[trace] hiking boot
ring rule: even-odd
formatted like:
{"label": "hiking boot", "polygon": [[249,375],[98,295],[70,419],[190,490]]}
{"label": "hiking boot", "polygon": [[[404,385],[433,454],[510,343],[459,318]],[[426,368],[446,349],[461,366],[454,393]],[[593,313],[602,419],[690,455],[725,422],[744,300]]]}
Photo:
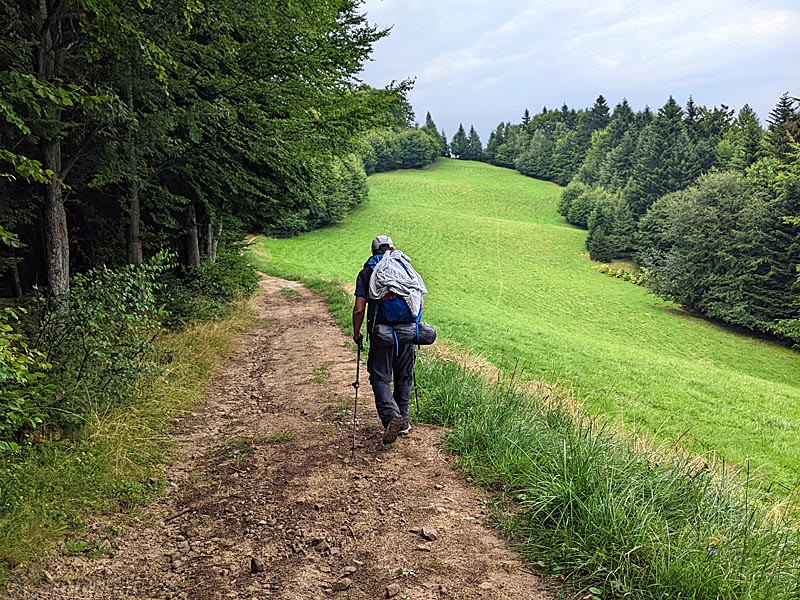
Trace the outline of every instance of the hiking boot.
{"label": "hiking boot", "polygon": [[402,418],[398,416],[391,419],[385,430],[382,441],[386,445],[393,444],[396,440],[400,429],[403,428],[403,422]]}
{"label": "hiking boot", "polygon": [[398,433],[399,436],[406,436],[410,434],[411,428],[410,424],[405,426],[405,428],[399,430]]}

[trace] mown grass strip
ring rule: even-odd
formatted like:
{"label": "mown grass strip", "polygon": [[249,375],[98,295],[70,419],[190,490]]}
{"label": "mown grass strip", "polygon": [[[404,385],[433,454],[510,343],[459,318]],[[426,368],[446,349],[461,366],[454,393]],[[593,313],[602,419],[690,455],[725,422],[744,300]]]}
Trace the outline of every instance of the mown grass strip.
{"label": "mown grass strip", "polygon": [[[601,600],[606,598],[655,599],[780,600],[800,597],[800,522],[793,497],[779,504],[750,483],[748,475],[732,471],[723,464],[712,465],[665,446],[652,446],[649,441],[616,433],[609,423],[579,412],[575,404],[546,391],[536,392],[521,389],[514,381],[492,383],[454,361],[445,361],[423,352],[417,363],[421,421],[450,428],[444,439],[448,449],[458,455],[457,466],[497,496],[495,522],[528,560],[549,575],[558,576],[566,593]],[[342,329],[348,333],[352,298],[339,284],[317,278],[312,281],[262,263],[262,269],[303,281],[327,299]]]}
{"label": "mown grass strip", "polygon": [[0,584],[9,569],[34,563],[62,536],[81,529],[87,516],[136,506],[145,503],[157,493],[164,479],[160,466],[172,445],[168,432],[175,418],[194,407],[203,397],[205,385],[225,357],[230,356],[237,334],[254,324],[257,298],[237,304],[226,319],[194,325],[182,332],[166,336],[159,344],[170,360],[160,374],[142,385],[137,395],[125,404],[92,416],[79,439],[61,440],[45,440],[18,453],[0,457]]}

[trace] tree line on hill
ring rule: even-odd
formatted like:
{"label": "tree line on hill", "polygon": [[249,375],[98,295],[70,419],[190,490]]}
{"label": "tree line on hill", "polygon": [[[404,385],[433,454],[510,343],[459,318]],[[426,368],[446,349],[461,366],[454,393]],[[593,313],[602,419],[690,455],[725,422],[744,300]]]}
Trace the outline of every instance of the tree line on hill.
{"label": "tree line on hill", "polygon": [[481,160],[564,186],[558,210],[571,224],[588,229],[587,248],[592,259],[604,262],[632,258],[646,274],[645,280],[655,293],[705,315],[738,326],[800,342],[800,137],[800,101],[785,93],[770,113],[764,130],[755,112],[746,104],[738,113],[726,106],[707,108],[690,99],[683,108],[671,97],[655,114],[648,107],[636,113],[625,99],[611,111],[602,94],[588,110],[575,110],[565,106],[531,115],[526,108],[520,123],[499,123],[482,152],[474,127],[467,138],[462,125],[449,146],[453,158]]}

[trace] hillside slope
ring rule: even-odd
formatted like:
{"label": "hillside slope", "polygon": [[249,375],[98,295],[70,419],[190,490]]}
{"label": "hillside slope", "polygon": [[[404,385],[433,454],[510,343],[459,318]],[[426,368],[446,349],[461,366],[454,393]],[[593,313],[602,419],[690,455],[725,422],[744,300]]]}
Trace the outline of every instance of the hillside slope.
{"label": "hillside slope", "polygon": [[800,461],[800,354],[776,343],[743,335],[692,315],[649,294],[646,289],[596,272],[584,249],[586,232],[567,225],[555,211],[561,188],[528,178],[515,172],[483,164],[443,159],[425,170],[384,173],[369,178],[371,201],[340,225],[287,240],[261,240],[260,246],[270,264],[287,272],[351,282],[368,253],[368,243],[376,234],[389,233],[398,247],[411,256],[429,288],[424,315],[450,344],[473,351],[510,374],[574,389],[591,411],[612,416],[629,427],[677,440],[693,452],[719,451],[728,461],[763,469],[765,476],[791,488],[797,485]]}

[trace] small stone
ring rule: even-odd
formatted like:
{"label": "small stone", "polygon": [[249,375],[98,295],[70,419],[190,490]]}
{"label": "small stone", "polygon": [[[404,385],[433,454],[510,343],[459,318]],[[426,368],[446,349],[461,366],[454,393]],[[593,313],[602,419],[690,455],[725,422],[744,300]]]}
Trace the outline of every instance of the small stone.
{"label": "small stone", "polygon": [[350,588],[352,584],[352,580],[346,577],[339,580],[333,584],[333,591],[344,591]]}
{"label": "small stone", "polygon": [[341,550],[341,548],[337,547],[331,547],[330,550],[331,555],[334,556],[340,554]]}
{"label": "small stone", "polygon": [[324,573],[329,573],[331,572],[331,568],[327,566],[324,565],[320,567],[319,570]]}
{"label": "small stone", "polygon": [[438,533],[436,529],[431,527],[422,527],[421,534],[423,538],[429,541],[434,541],[438,539]]}
{"label": "small stone", "polygon": [[386,598],[391,598],[396,596],[400,593],[401,589],[400,585],[396,583],[393,583],[385,587],[385,594]]}
{"label": "small stone", "polygon": [[177,570],[181,568],[183,564],[182,561],[178,560],[176,560],[172,562],[172,566],[173,570]]}
{"label": "small stone", "polygon": [[359,567],[364,565],[365,563],[362,561],[354,559],[353,561],[352,561],[354,565],[359,566]]}
{"label": "small stone", "polygon": [[416,546],[416,550],[419,551],[427,552],[431,552],[432,550],[431,544],[427,543],[428,544],[420,544]]}
{"label": "small stone", "polygon": [[263,561],[257,557],[251,557],[250,564],[250,570],[252,574],[264,572],[265,568]]}
{"label": "small stone", "polygon": [[441,484],[437,484],[433,487],[437,490],[441,490],[445,487]]}
{"label": "small stone", "polygon": [[483,590],[489,590],[494,588],[494,584],[489,581],[485,581],[487,582],[482,582],[478,587]]}
{"label": "small stone", "polygon": [[321,553],[323,553],[327,551],[331,551],[331,547],[328,543],[324,541],[321,541],[313,547],[315,550]]}
{"label": "small stone", "polygon": [[343,575],[350,575],[356,572],[357,572],[357,568],[354,566],[345,566],[343,570]]}

